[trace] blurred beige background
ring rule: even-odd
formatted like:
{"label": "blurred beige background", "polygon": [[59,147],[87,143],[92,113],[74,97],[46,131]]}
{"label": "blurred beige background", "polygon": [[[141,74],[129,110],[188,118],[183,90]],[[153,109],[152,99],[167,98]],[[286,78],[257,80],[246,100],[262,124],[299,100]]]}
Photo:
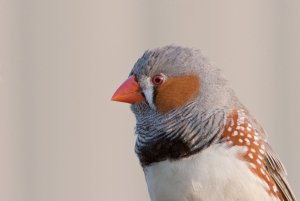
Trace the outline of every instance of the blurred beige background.
{"label": "blurred beige background", "polygon": [[133,151],[134,141],[134,118],[129,109],[129,105],[111,102],[110,98],[116,88],[127,76],[135,61],[146,49],[173,43],[202,49],[202,52],[224,71],[240,98],[250,109],[268,132],[271,143],[282,159],[289,174],[288,179],[298,198],[300,198],[299,158],[300,124],[300,1],[251,0],[247,1],[233,0],[224,1],[208,0],[133,0],[129,1],[117,0],[108,1],[90,0],[81,1],[61,0],[0,0],[0,201],[115,201],[119,200],[144,201],[149,199],[142,171]]}

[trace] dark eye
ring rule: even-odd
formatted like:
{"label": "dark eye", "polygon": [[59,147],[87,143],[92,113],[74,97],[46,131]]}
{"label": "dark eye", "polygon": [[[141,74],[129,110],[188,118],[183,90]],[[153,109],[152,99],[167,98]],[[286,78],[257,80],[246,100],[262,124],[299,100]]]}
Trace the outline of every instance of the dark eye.
{"label": "dark eye", "polygon": [[160,85],[164,82],[165,78],[164,75],[160,74],[158,75],[156,75],[152,77],[152,83],[155,85]]}

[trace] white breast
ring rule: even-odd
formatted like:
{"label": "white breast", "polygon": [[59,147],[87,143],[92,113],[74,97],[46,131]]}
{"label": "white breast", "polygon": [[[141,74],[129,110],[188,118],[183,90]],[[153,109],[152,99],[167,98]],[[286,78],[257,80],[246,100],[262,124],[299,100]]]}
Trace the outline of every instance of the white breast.
{"label": "white breast", "polygon": [[144,170],[150,196],[152,201],[255,201],[276,201],[276,199],[268,195],[266,191],[266,187],[262,181],[250,171],[246,163],[235,156],[246,151],[239,147],[228,148],[226,145],[217,144],[219,145],[214,145],[193,156],[175,161],[164,161],[147,166]]}

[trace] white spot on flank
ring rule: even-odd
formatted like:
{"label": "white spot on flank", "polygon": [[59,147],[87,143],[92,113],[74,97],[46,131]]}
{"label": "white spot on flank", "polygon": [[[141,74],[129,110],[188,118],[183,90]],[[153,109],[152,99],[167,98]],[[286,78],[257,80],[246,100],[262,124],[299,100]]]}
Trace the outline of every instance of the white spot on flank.
{"label": "white spot on flank", "polygon": [[273,185],[273,191],[276,192],[278,191],[277,187],[275,186],[277,185]]}
{"label": "white spot on flank", "polygon": [[232,135],[233,136],[237,136],[238,135],[238,131],[234,131]]}
{"label": "white spot on flank", "polygon": [[251,134],[247,134],[248,139],[249,138],[252,138],[252,135]]}
{"label": "white spot on flank", "polygon": [[250,153],[247,155],[252,159],[253,159],[253,155],[254,154]]}
{"label": "white spot on flank", "polygon": [[250,146],[250,140],[247,138],[244,139],[248,146],[249,144]]}
{"label": "white spot on flank", "polygon": [[259,146],[259,143],[256,141],[252,142],[257,146]]}
{"label": "white spot on flank", "polygon": [[258,159],[256,160],[259,165],[261,165],[262,164],[260,159]]}
{"label": "white spot on flank", "polygon": [[251,152],[255,153],[257,151],[253,148],[251,148]]}
{"label": "white spot on flank", "polygon": [[254,163],[250,163],[250,166],[255,169],[257,168],[255,164]]}
{"label": "white spot on flank", "polygon": [[261,173],[264,175],[265,175],[265,170],[264,172],[263,168],[260,168]]}
{"label": "white spot on flank", "polygon": [[244,133],[240,132],[240,136],[244,136]]}
{"label": "white spot on flank", "polygon": [[259,149],[259,152],[262,154],[266,153],[261,149]]}
{"label": "white spot on flank", "polygon": [[246,128],[248,129],[246,130],[251,131],[251,128],[249,127]]}
{"label": "white spot on flank", "polygon": [[237,140],[241,143],[243,143],[243,140],[241,139]]}
{"label": "white spot on flank", "polygon": [[260,160],[264,160],[263,159],[262,155],[258,155],[258,157]]}
{"label": "white spot on flank", "polygon": [[266,177],[268,181],[269,183],[270,181],[270,179],[268,175],[266,175]]}
{"label": "white spot on flank", "polygon": [[227,131],[228,129],[228,132],[230,132],[232,131],[232,127],[228,127]]}

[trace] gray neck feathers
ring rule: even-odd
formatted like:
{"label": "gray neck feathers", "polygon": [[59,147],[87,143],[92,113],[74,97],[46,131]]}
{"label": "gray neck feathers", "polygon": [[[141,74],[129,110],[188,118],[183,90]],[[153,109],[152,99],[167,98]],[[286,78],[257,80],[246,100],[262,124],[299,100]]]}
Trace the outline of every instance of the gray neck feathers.
{"label": "gray neck feathers", "polygon": [[210,144],[218,142],[223,130],[227,115],[227,109],[223,108],[220,108],[209,111],[200,111],[195,101],[193,101],[181,108],[162,115],[152,110],[148,110],[146,105],[138,105],[140,113],[136,113],[137,122],[136,125],[136,131],[137,137],[135,150],[143,166],[153,163],[169,159],[170,160],[174,160],[192,155],[199,152],[209,146]]}

